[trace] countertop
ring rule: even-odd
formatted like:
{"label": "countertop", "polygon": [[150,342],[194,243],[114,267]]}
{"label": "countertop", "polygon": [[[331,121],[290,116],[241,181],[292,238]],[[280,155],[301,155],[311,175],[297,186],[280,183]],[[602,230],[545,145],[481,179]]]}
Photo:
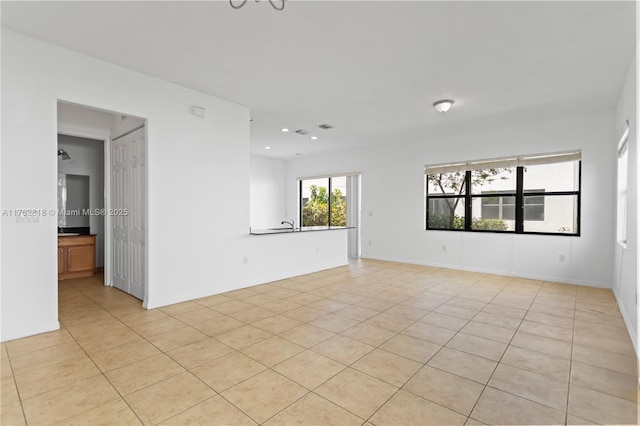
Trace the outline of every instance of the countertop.
{"label": "countertop", "polygon": [[337,230],[354,229],[354,227],[338,226],[310,226],[306,227],[296,228],[293,229],[288,227],[284,228],[274,228],[258,229],[250,228],[250,234],[253,235],[287,234],[297,233],[301,233],[323,231]]}

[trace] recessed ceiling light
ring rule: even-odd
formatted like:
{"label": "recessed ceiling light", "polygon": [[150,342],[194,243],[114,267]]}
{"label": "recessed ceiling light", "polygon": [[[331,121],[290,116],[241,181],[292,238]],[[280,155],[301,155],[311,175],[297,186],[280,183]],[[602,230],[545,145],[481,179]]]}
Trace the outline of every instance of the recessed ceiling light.
{"label": "recessed ceiling light", "polygon": [[291,130],[287,128],[283,128],[282,127],[281,132],[288,132]]}
{"label": "recessed ceiling light", "polygon": [[269,146],[265,146],[264,148],[265,150],[269,150],[272,148]]}
{"label": "recessed ceiling light", "polygon": [[446,100],[442,100],[436,101],[433,105],[437,111],[443,113],[448,111],[454,103],[454,100],[444,99]]}
{"label": "recessed ceiling light", "polygon": [[319,138],[317,136],[313,136],[309,139],[313,140],[317,140]]}

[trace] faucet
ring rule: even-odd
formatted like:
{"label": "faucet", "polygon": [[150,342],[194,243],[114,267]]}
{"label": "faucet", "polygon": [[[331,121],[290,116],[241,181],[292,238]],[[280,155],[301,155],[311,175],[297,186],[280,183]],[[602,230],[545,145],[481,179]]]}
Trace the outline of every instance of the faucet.
{"label": "faucet", "polygon": [[295,226],[295,221],[292,219],[288,220],[285,220],[280,223],[282,224],[286,224],[290,225],[292,230],[294,230]]}

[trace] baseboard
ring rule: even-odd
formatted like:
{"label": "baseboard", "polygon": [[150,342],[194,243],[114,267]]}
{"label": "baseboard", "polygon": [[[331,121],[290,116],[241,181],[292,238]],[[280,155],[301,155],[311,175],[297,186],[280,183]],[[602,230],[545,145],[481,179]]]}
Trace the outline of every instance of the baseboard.
{"label": "baseboard", "polygon": [[626,310],[624,306],[618,299],[618,295],[614,291],[614,296],[616,299],[617,305],[623,318],[626,327],[634,348],[637,358],[639,353],[638,350],[638,339],[637,332],[631,319]]}
{"label": "baseboard", "polygon": [[398,258],[378,256],[362,256],[363,259],[369,259],[394,262],[411,264],[435,267],[472,272],[484,273],[504,276],[529,279],[552,282],[601,288],[611,289],[611,285],[607,283],[562,278],[538,274],[531,274],[505,271],[486,268],[469,267],[457,265],[446,264],[442,264],[435,262],[418,261],[411,259]]}

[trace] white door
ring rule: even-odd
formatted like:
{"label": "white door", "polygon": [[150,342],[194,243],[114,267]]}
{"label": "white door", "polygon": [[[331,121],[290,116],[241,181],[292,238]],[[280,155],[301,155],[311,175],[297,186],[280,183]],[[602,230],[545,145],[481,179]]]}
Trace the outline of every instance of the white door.
{"label": "white door", "polygon": [[141,128],[113,140],[111,150],[112,190],[113,258],[112,266],[114,286],[142,300],[145,295],[145,216],[146,179],[145,166],[145,129]]}

